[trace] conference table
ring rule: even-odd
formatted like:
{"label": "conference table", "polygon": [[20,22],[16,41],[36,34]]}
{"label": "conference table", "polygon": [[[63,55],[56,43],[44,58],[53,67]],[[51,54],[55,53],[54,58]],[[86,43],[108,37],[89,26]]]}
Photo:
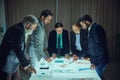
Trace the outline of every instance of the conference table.
{"label": "conference table", "polygon": [[36,74],[32,74],[29,80],[101,80],[97,74],[95,70],[90,69],[90,66],[91,64],[89,60],[80,59],[75,61],[74,62],[72,58],[68,59],[64,58],[58,58],[54,59],[50,62],[47,62],[44,58],[40,58],[42,59],[38,62],[36,67],[35,67],[37,71],[37,73]]}

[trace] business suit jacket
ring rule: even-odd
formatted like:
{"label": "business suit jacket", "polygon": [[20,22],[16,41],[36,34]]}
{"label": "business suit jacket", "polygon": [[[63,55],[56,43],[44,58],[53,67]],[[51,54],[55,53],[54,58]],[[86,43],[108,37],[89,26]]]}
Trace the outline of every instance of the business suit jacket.
{"label": "business suit jacket", "polygon": [[45,32],[44,23],[40,20],[39,19],[39,23],[36,29],[35,31],[34,29],[34,31],[30,37],[30,42],[29,53],[31,58],[30,58],[32,62],[33,60],[33,62],[37,60],[38,62],[41,58],[41,57],[45,56],[45,53],[43,49],[44,48],[45,38]]}
{"label": "business suit jacket", "polygon": [[[56,36],[57,34],[55,30],[54,30],[50,32],[48,40],[48,51],[50,55],[53,53],[57,53],[56,45],[57,37]],[[67,53],[68,55],[69,51],[69,40],[68,31],[64,30],[63,29],[62,36],[63,44],[63,48],[61,50],[61,54],[62,52],[61,56],[63,56]]]}
{"label": "business suit jacket", "polygon": [[107,64],[109,61],[108,51],[107,50],[106,37],[104,29],[99,25],[95,23],[94,23],[91,28],[89,32],[88,41],[88,46],[91,57],[91,63],[96,65],[96,66],[100,64],[100,63]]}
{"label": "business suit jacket", "polygon": [[[9,28],[6,32],[3,39],[1,44],[0,47],[0,70],[2,70],[6,67],[6,68],[10,68],[10,70],[12,66],[13,68],[15,64],[17,66],[14,68],[18,67],[19,62],[23,65],[21,66],[25,67],[29,65],[29,64],[25,56],[24,57],[25,43],[25,32],[24,27],[22,23],[17,23],[19,24],[16,24]],[[9,62],[8,58],[11,57],[10,59],[11,61],[10,66],[6,66],[7,64],[8,63],[9,65]],[[18,62],[15,62],[14,59],[13,60],[12,62],[12,58],[14,58],[19,60],[18,61]],[[11,69],[10,71],[12,71]]]}
{"label": "business suit jacket", "polygon": [[79,57],[82,57],[83,55],[83,57],[88,55],[88,50],[87,37],[87,32],[86,31],[81,29],[80,34],[80,43],[82,50],[80,51],[76,49],[76,35],[72,30],[70,33],[70,37],[71,45],[71,49],[72,53],[78,54]]}

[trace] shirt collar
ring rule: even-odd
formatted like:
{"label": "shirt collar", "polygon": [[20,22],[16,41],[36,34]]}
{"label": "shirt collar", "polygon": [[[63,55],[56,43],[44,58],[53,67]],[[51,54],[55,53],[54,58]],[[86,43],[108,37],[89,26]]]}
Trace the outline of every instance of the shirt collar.
{"label": "shirt collar", "polygon": [[44,26],[46,24],[42,23],[44,22],[39,19],[39,22],[41,26]]}
{"label": "shirt collar", "polygon": [[88,27],[88,31],[90,31],[92,27],[92,26],[94,23],[93,21],[92,24]]}

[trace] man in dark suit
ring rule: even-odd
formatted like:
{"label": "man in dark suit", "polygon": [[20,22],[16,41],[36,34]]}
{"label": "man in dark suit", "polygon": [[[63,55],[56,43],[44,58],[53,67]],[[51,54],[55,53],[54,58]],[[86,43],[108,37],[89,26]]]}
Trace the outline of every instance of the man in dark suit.
{"label": "man in dark suit", "polygon": [[78,22],[82,27],[83,29],[88,30],[88,47],[91,58],[91,65],[92,63],[91,68],[94,69],[94,67],[100,77],[102,77],[102,72],[104,71],[105,67],[108,63],[109,62],[108,49],[107,51],[106,37],[104,29],[99,25],[93,22],[92,18],[88,15],[85,15],[79,19]]}
{"label": "man in dark suit", "polygon": [[54,53],[58,55],[56,56],[65,56],[65,54],[69,54],[69,40],[68,31],[64,30],[63,28],[63,24],[59,22],[57,22],[54,27],[55,27],[55,30],[51,31],[49,35],[48,44],[48,51],[50,55],[50,56]]}
{"label": "man in dark suit", "polygon": [[87,31],[86,31],[80,28],[82,27],[80,26],[76,23],[72,26],[72,31],[70,33],[71,49],[71,50],[73,54],[77,54],[79,57],[80,58],[88,56],[88,53],[87,55],[88,51],[87,38]]}
{"label": "man in dark suit", "polygon": [[[22,22],[19,23],[14,25],[7,29],[6,33],[5,33],[4,37],[0,46],[0,80],[11,80],[11,78],[13,75],[14,74],[19,74],[19,71],[18,71],[20,63],[21,63],[25,71],[26,70],[30,70],[28,71],[36,73],[36,71],[29,63],[26,58],[24,54],[25,48],[25,34],[32,34],[33,30],[35,30],[38,23],[38,19],[35,16],[31,15],[27,15],[29,16],[25,16]],[[18,77],[15,79],[13,80],[18,80]]]}

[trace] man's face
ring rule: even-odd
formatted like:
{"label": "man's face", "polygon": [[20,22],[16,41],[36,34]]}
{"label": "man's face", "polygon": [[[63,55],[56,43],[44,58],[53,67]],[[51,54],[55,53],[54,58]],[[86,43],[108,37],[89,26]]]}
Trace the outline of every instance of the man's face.
{"label": "man's face", "polygon": [[85,22],[80,22],[80,24],[82,27],[82,29],[86,30],[88,26],[87,26]]}
{"label": "man's face", "polygon": [[34,31],[36,28],[38,24],[33,24],[31,27],[32,30]]}
{"label": "man's face", "polygon": [[38,24],[32,24],[34,25],[28,24],[26,24],[25,28],[26,26],[26,33],[28,34],[32,34],[35,29],[36,29],[37,25]]}
{"label": "man's face", "polygon": [[52,18],[51,14],[50,16],[49,14],[48,16],[44,18],[44,17],[43,15],[42,19],[44,23],[45,24],[49,24],[51,22]]}
{"label": "man's face", "polygon": [[63,30],[63,27],[59,27],[55,29],[58,34],[62,34]]}
{"label": "man's face", "polygon": [[72,30],[76,33],[80,33],[80,28],[74,25],[72,26]]}

